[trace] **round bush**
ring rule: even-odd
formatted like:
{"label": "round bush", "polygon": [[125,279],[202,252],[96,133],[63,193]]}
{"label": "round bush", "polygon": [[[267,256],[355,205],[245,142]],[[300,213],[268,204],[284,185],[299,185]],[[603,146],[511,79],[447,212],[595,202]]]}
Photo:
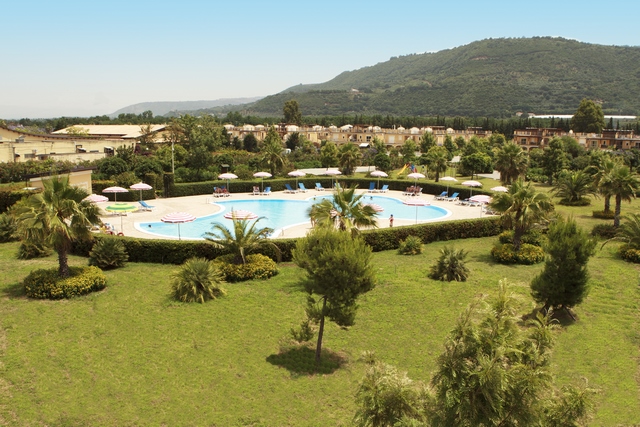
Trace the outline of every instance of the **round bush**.
{"label": "round bush", "polygon": [[509,243],[505,244],[498,244],[491,249],[491,254],[495,261],[504,264],[527,264],[525,265],[535,264],[543,261],[545,256],[544,250],[541,247],[525,243],[521,244],[520,251],[516,252],[512,244]]}
{"label": "round bush", "polygon": [[104,289],[106,285],[106,277],[102,271],[96,267],[92,266],[90,267],[70,267],[70,276],[67,278],[61,278],[58,274],[58,269],[41,269],[33,271],[24,279],[23,283],[27,296],[31,298],[44,299],[61,299],[74,297],[84,295],[96,291]]}
{"label": "round bush", "polygon": [[622,259],[629,262],[636,263],[640,263],[640,250],[632,248],[626,245],[624,245],[620,247],[619,253]]}
{"label": "round bush", "polygon": [[591,200],[588,198],[581,198],[581,199],[570,201],[566,199],[562,199],[558,202],[560,205],[571,206],[587,206],[591,204]]}
{"label": "round bush", "polygon": [[423,243],[420,237],[411,235],[407,237],[404,241],[401,241],[398,251],[399,254],[410,255],[417,255],[422,253],[422,249]]}
{"label": "round bush", "polygon": [[257,279],[267,279],[278,274],[277,264],[270,258],[264,255],[258,254],[246,255],[247,264],[233,264],[232,261],[234,257],[231,253],[217,258],[215,262],[219,270],[227,282],[236,282]]}
{"label": "round bush", "polygon": [[101,239],[95,244],[89,254],[89,265],[94,265],[102,269],[113,269],[123,267],[128,259],[128,255],[124,245],[121,240],[111,237]]}
{"label": "round bush", "polygon": [[597,224],[592,228],[591,235],[599,237],[606,239],[610,239],[615,237],[617,229],[615,228],[613,224]]}
{"label": "round bush", "polygon": [[[541,231],[537,229],[531,229],[521,237],[521,242],[536,246],[542,246],[543,241],[545,237]],[[513,237],[514,233],[513,230],[508,230],[501,233],[498,237],[500,243],[505,244],[510,243],[508,244],[513,244]]]}
{"label": "round bush", "polygon": [[25,259],[23,260],[38,258],[46,257],[52,254],[52,249],[40,243],[35,244],[27,241],[22,241],[18,249],[17,256],[18,259]]}
{"label": "round bush", "polygon": [[602,219],[609,219],[613,220],[615,216],[615,212],[613,211],[606,212],[604,211],[593,211],[591,215],[595,218]]}

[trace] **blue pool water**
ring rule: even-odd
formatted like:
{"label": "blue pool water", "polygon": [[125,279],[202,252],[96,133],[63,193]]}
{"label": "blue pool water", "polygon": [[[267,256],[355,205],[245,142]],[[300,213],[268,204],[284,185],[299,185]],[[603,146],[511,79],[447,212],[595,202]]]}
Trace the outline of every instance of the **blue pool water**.
{"label": "blue pool water", "polygon": [[[225,219],[223,215],[232,210],[247,210],[265,218],[258,223],[258,227],[269,227],[274,229],[273,237],[279,236],[286,228],[301,224],[309,224],[308,210],[312,205],[331,195],[311,197],[306,200],[284,200],[265,198],[246,200],[238,200],[216,201],[215,205],[222,206],[222,210],[214,214],[198,218],[194,222],[180,224],[180,234],[183,239],[203,239],[204,232],[211,231],[211,225],[216,222],[221,223],[232,231],[232,225],[231,220]],[[417,220],[419,223],[448,216],[450,212],[446,209],[434,206],[411,206],[403,204],[401,200],[389,197],[366,195],[360,200],[364,203],[373,203],[385,208],[378,215],[378,222],[388,221],[389,216],[393,214],[395,219]],[[134,224],[139,231],[151,234],[170,237],[178,237],[178,225],[160,222],[145,222]]]}

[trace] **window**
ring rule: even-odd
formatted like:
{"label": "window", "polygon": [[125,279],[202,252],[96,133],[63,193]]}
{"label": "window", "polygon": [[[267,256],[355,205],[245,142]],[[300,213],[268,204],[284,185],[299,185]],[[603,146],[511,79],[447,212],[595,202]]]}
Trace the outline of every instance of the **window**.
{"label": "window", "polygon": [[522,138],[521,141],[521,145],[526,145],[527,141],[527,140],[526,138]]}

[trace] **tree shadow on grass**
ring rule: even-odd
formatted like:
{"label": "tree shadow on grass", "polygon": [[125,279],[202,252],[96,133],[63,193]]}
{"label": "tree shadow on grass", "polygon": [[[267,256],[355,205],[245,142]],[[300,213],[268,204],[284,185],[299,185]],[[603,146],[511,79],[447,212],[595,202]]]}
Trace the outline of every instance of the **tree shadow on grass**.
{"label": "tree shadow on grass", "polygon": [[21,282],[17,282],[3,287],[1,292],[2,296],[10,299],[25,298],[26,294],[23,283]]}
{"label": "tree shadow on grass", "polygon": [[323,349],[319,366],[315,364],[315,350],[302,345],[301,346],[289,347],[282,349],[279,353],[268,356],[265,360],[274,365],[287,369],[292,375],[297,376],[320,374],[331,374],[346,364],[346,359],[342,356],[333,352]]}
{"label": "tree shadow on grass", "polygon": [[[566,328],[575,324],[577,320],[575,319],[574,314],[570,312],[566,309],[560,309],[553,312],[551,316],[552,321],[554,321],[563,328]],[[533,309],[532,311],[522,316],[522,321],[521,325],[524,325],[528,320],[535,319],[538,314],[542,312],[542,308],[538,307]]]}

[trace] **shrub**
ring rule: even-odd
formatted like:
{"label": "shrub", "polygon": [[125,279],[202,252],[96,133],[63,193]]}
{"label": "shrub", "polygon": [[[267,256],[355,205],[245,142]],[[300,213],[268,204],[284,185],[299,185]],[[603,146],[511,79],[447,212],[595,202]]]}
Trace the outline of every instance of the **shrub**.
{"label": "shrub", "polygon": [[[541,231],[537,229],[531,229],[522,236],[521,242],[536,246],[542,246],[544,241],[545,237]],[[498,237],[500,243],[505,244],[510,243],[508,244],[513,244],[513,237],[514,233],[513,230],[508,230],[501,233]]]}
{"label": "shrub", "polygon": [[0,243],[9,242],[18,240],[17,235],[17,224],[14,216],[8,213],[2,213],[0,216]]}
{"label": "shrub", "polygon": [[570,201],[567,199],[562,199],[558,202],[560,205],[571,206],[587,206],[591,204],[591,199],[584,197],[583,198],[576,200]]}
{"label": "shrub", "polygon": [[176,300],[184,302],[197,302],[202,303],[225,295],[226,291],[220,286],[223,281],[223,276],[214,262],[201,258],[191,258],[184,263],[176,273],[172,276],[172,295]]}
{"label": "shrub", "polygon": [[270,258],[261,254],[252,254],[246,256],[247,264],[233,264],[234,255],[230,254],[219,257],[214,261],[226,281],[231,282],[236,282],[257,279],[267,279],[276,275],[278,271],[276,263]]}
{"label": "shrub", "polygon": [[74,297],[84,295],[96,291],[104,289],[106,285],[106,277],[100,269],[94,266],[89,267],[70,267],[70,276],[66,278],[61,278],[58,274],[57,269],[41,269],[33,271],[24,279],[23,283],[27,296],[31,298],[46,299],[61,299]]}
{"label": "shrub", "polygon": [[520,251],[516,252],[512,244],[510,242],[505,244],[498,244],[493,247],[491,251],[492,256],[496,262],[504,264],[535,264],[543,261],[545,256],[544,250],[541,247],[525,243],[521,244]]}
{"label": "shrub", "polygon": [[640,250],[632,248],[627,245],[622,245],[619,250],[619,254],[622,259],[629,262],[636,263],[640,263]]}
{"label": "shrub", "polygon": [[89,265],[94,265],[102,269],[112,269],[122,267],[128,259],[128,255],[123,244],[120,240],[111,237],[102,239],[95,244],[89,254]]}
{"label": "shrub", "polygon": [[436,264],[431,267],[429,277],[435,280],[446,281],[466,281],[469,274],[469,270],[465,265],[464,261],[468,253],[462,249],[457,250],[452,247],[445,247],[440,252],[440,256]]}
{"label": "shrub", "polygon": [[40,243],[36,244],[24,241],[20,245],[18,249],[17,258],[26,260],[27,259],[31,259],[45,257],[51,255],[52,249]]}
{"label": "shrub", "polygon": [[613,224],[597,224],[592,228],[591,235],[599,237],[606,239],[611,239],[615,237],[617,229],[615,228]]}
{"label": "shrub", "polygon": [[420,238],[416,236],[408,236],[405,240],[401,241],[398,250],[398,254],[411,255],[416,255],[422,253],[422,242]]}
{"label": "shrub", "polygon": [[613,220],[615,216],[615,212],[613,211],[606,212],[604,211],[593,211],[591,215],[595,218],[602,219],[609,219]]}
{"label": "shrub", "polygon": [[290,331],[291,336],[297,343],[302,343],[313,340],[315,334],[314,327],[311,320],[308,318],[301,322],[299,328],[291,328]]}

